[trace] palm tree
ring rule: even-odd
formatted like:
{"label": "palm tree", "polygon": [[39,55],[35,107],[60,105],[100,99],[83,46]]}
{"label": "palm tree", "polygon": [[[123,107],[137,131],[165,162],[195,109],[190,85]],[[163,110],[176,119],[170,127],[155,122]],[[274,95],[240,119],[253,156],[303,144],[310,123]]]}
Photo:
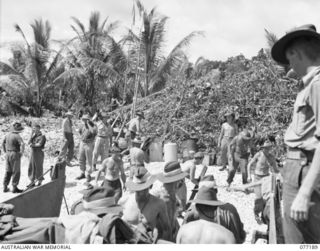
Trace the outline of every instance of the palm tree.
{"label": "palm tree", "polygon": [[165,32],[166,34],[165,26],[168,18],[159,14],[154,7],[149,13],[147,11],[139,0],[136,1],[136,2],[142,22],[142,26],[139,35],[135,35],[133,31],[131,31],[129,37],[131,41],[135,42],[135,45],[131,54],[133,58],[133,63],[143,70],[142,78],[144,83],[139,87],[142,91],[141,95],[146,96],[151,93],[160,90],[165,86],[167,78],[173,71],[181,66],[185,61],[185,56],[183,49],[188,46],[193,38],[199,35],[203,35],[203,32],[196,31],[191,33],[181,40],[171,51],[166,58],[162,53],[164,45]]}
{"label": "palm tree", "polygon": [[82,101],[89,104],[91,108],[95,108],[98,98],[101,98],[101,92],[108,92],[118,89],[113,87],[121,82],[123,85],[123,77],[122,73],[126,70],[126,56],[123,51],[120,43],[116,42],[110,33],[118,27],[118,22],[113,22],[107,25],[108,18],[107,18],[101,22],[100,16],[100,12],[94,12],[90,14],[88,30],[86,30],[84,25],[78,18],[71,17],[75,24],[70,26],[77,35],[67,43],[73,45],[72,49],[68,44],[68,61],[69,69],[60,75],[56,80],[71,80],[73,84],[71,88],[75,89],[80,94]]}
{"label": "palm tree", "polygon": [[[53,52],[50,47],[51,24],[47,21],[43,22],[42,19],[35,20],[31,25],[34,37],[34,42],[30,44],[20,26],[16,24],[15,27],[16,31],[20,33],[23,38],[27,48],[19,51],[25,56],[25,64],[22,68],[20,63],[19,68],[14,64],[10,65],[4,62],[0,62],[1,73],[10,79],[10,84],[7,83],[0,86],[5,90],[10,88],[17,91],[17,93],[21,92],[25,94],[23,98],[26,103],[30,105],[30,98],[32,101],[32,105],[36,116],[41,116],[41,110],[46,92],[52,85],[52,81],[63,69],[63,65],[59,64],[60,56],[60,52]],[[14,54],[14,58],[13,62],[15,62],[17,55]]]}

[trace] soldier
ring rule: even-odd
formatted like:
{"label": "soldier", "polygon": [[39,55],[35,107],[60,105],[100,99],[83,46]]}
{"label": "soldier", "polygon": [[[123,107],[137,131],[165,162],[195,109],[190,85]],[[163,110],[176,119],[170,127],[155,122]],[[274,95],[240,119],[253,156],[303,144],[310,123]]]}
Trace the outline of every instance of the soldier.
{"label": "soldier", "polygon": [[63,140],[63,144],[60,153],[60,157],[66,156],[67,164],[68,166],[72,166],[71,161],[73,159],[74,151],[74,146],[73,127],[72,119],[73,113],[70,111],[69,111],[65,114],[65,118],[62,123]]}
{"label": "soldier", "polygon": [[165,202],[168,213],[169,219],[170,224],[171,222],[171,227],[172,233],[171,231],[172,239],[170,240],[175,240],[179,227],[176,216],[177,216],[177,191],[180,181],[184,179],[187,175],[187,173],[183,172],[181,169],[180,163],[176,161],[172,161],[165,164],[164,169],[162,173],[157,176],[158,180],[163,183],[163,189],[158,196]]}
{"label": "soldier", "polygon": [[109,150],[112,144],[112,138],[113,134],[112,129],[110,125],[107,120],[107,114],[103,112],[101,114],[97,114],[96,116],[97,122],[97,137],[94,145],[93,156],[93,166],[94,170],[96,169],[96,165],[98,157],[101,156],[101,162],[103,162],[109,155]]}
{"label": "soldier", "polygon": [[[78,180],[86,178],[86,181],[89,182],[91,181],[91,175],[93,166],[92,165],[92,161],[94,142],[96,134],[96,128],[94,124],[90,119],[89,115],[85,114],[82,118],[83,124],[79,131],[81,138],[79,153],[79,163],[81,172],[80,176],[77,177]],[[89,168],[86,167],[86,162],[88,162]]]}
{"label": "soldier", "polygon": [[132,193],[125,197],[121,198],[119,203],[123,208],[123,219],[129,223],[136,226],[140,224],[144,225],[145,229],[149,230],[153,232],[158,231],[158,238],[171,241],[171,233],[170,224],[166,207],[165,203],[160,199],[156,197],[149,193],[149,190],[154,182],[156,181],[156,177],[152,175],[147,171],[145,167],[140,167],[135,169],[134,176],[132,180],[128,180],[126,184],[127,189]]}
{"label": "soldier", "polygon": [[125,189],[126,177],[123,167],[123,162],[121,158],[120,151],[120,149],[116,147],[112,147],[111,151],[112,155],[112,156],[104,160],[101,167],[96,174],[95,182],[96,186],[102,171],[105,173],[105,178],[103,184],[103,186],[110,187],[115,191],[115,201],[118,202],[122,195],[122,189],[120,179],[121,178],[123,186],[123,189]]}
{"label": "soldier", "polygon": [[286,132],[284,140],[288,148],[287,158],[283,170],[283,178],[284,182],[283,191],[284,213],[284,228],[285,242],[298,244],[305,243],[320,243],[320,219],[319,217],[320,205],[320,126],[320,35],[314,25],[305,25],[296,28],[290,31],[275,43],[271,51],[272,56],[275,61],[284,65],[288,65],[301,77],[303,84],[303,88],[298,94],[294,106],[292,122]]}
{"label": "soldier", "polygon": [[184,224],[195,221],[202,220],[218,224],[224,227],[232,232],[237,243],[244,243],[246,235],[240,217],[237,210],[233,205],[229,203],[225,203],[217,199],[217,191],[213,177],[212,176],[211,181],[202,181],[202,183],[195,199],[190,201],[194,203],[194,204],[186,213],[184,220]]}
{"label": "soldier", "polygon": [[28,143],[31,149],[31,153],[28,171],[28,175],[30,180],[30,185],[27,187],[31,187],[35,186],[34,181],[38,180],[37,184],[35,185],[39,186],[41,185],[43,178],[43,170],[44,154],[43,149],[45,145],[46,141],[46,136],[41,133],[40,129],[40,125],[36,124],[37,125],[34,125],[33,131],[30,139]]}
{"label": "soldier", "polygon": [[130,120],[128,124],[129,127],[128,130],[130,133],[130,137],[132,141],[137,135],[141,136],[142,132],[141,127],[141,120],[144,119],[145,119],[143,112],[136,112],[136,117]]}
{"label": "soldier", "polygon": [[233,112],[229,111],[225,113],[226,122],[222,124],[221,132],[219,137],[218,146],[221,150],[221,162],[222,168],[218,170],[222,171],[226,169],[228,162],[228,157],[227,159],[228,151],[228,147],[232,140],[238,133],[238,127],[236,123],[235,122],[235,115]]}
{"label": "soldier", "polygon": [[21,193],[22,191],[17,187],[19,183],[20,178],[21,160],[22,155],[24,151],[25,145],[19,133],[21,133],[24,129],[20,122],[15,122],[12,127],[11,131],[5,137],[3,143],[3,149],[6,154],[6,170],[3,183],[3,192],[9,192],[8,186],[12,176],[12,193]]}

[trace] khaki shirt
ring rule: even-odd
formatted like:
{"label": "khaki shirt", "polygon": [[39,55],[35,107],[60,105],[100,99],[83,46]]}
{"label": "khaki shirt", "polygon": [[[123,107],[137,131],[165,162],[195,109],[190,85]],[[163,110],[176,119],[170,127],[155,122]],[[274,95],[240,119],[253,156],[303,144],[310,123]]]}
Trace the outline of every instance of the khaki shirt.
{"label": "khaki shirt", "polygon": [[140,133],[141,131],[140,124],[140,120],[139,122],[138,118],[134,118],[130,120],[129,125],[129,131]]}
{"label": "khaki shirt", "polygon": [[299,148],[307,150],[314,150],[319,143],[318,139],[320,139],[320,67],[317,67],[303,77],[304,89],[298,93],[294,106],[293,116],[292,121],[290,125],[285,134],[284,139],[285,143],[290,147],[295,148]]}
{"label": "khaki shirt", "polygon": [[3,146],[4,152],[11,151],[20,152],[21,148],[21,145],[24,145],[23,140],[19,134],[14,132],[9,132],[5,137],[3,141]]}
{"label": "khaki shirt", "polygon": [[72,126],[72,122],[69,118],[65,118],[62,123],[62,131],[65,132],[69,133],[73,133]]}
{"label": "khaki shirt", "polygon": [[97,122],[97,134],[98,136],[108,138],[112,136],[112,130],[111,126],[106,126],[102,121],[98,121],[100,122]]}
{"label": "khaki shirt", "polygon": [[238,130],[237,125],[230,125],[230,124],[226,122],[222,124],[223,133],[223,137],[232,138],[236,136],[238,132]]}

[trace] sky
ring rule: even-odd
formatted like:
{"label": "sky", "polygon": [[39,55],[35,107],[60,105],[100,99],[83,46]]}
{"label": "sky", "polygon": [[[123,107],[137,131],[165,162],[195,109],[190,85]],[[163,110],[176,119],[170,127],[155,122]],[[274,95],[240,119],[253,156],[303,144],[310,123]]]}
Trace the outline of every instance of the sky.
{"label": "sky", "polygon": [[[229,57],[241,54],[248,58],[255,56],[260,49],[267,47],[264,28],[280,37],[293,27],[309,23],[314,23],[320,31],[320,0],[315,0],[140,0],[148,11],[156,6],[158,12],[168,17],[167,25],[166,46],[163,54],[168,54],[181,39],[193,31],[205,31],[205,37],[198,37],[193,40],[187,51],[190,61],[194,62],[201,56],[211,60],[225,60]],[[67,39],[73,37],[75,34],[70,27],[72,23],[71,16],[78,17],[87,27],[90,13],[98,10],[103,18],[109,17],[109,21],[120,21],[120,27],[115,34],[119,39],[132,24],[132,12],[133,0],[0,0],[0,43],[21,40],[21,36],[13,28],[14,24],[18,23],[27,36],[28,40],[32,41],[30,24],[34,19],[41,18],[45,20],[49,20],[52,26],[52,39]],[[10,56],[8,51],[0,50],[0,59]],[[141,23],[136,22],[134,27],[137,31]]]}

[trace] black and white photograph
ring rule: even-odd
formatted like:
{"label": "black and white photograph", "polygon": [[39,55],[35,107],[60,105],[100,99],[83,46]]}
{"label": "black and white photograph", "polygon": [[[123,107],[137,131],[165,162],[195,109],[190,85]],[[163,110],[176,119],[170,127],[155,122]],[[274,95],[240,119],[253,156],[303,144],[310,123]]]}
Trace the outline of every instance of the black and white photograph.
{"label": "black and white photograph", "polygon": [[0,0],[0,249],[74,250],[90,247],[76,244],[89,244],[101,251],[105,244],[143,244],[167,244],[170,249],[184,248],[173,244],[219,244],[218,249],[230,249],[235,243],[240,248],[286,248],[307,249],[319,249],[320,239],[320,1],[313,0],[46,0]]}

